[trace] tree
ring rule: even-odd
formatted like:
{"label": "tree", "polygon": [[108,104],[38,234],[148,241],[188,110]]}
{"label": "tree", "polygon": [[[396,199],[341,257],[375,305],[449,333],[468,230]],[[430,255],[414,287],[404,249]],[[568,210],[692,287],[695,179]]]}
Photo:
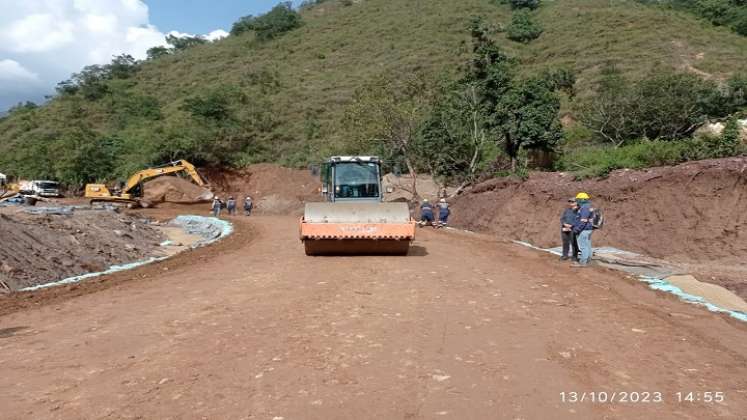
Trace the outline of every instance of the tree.
{"label": "tree", "polygon": [[212,91],[205,95],[191,97],[186,99],[181,109],[188,112],[194,117],[207,119],[217,121],[224,121],[234,117],[231,108],[231,103],[237,93],[229,88],[224,88]]}
{"label": "tree", "polygon": [[694,74],[669,71],[657,71],[638,82],[634,93],[636,113],[638,117],[638,130],[641,136],[652,139],[656,138],[668,140],[673,140],[688,137],[711,116],[718,117],[728,115],[728,111],[725,107],[724,98],[719,87],[714,82],[705,80]]}
{"label": "tree", "polygon": [[149,49],[146,51],[148,61],[149,60],[153,60],[170,54],[170,50],[167,47],[163,46],[157,46]]}
{"label": "tree", "polygon": [[505,152],[512,158],[512,170],[516,170],[516,159],[521,149],[537,149],[551,152],[563,137],[562,127],[559,119],[560,99],[556,92],[557,87],[553,81],[545,77],[536,77],[513,82],[511,89],[501,98],[492,116],[494,125],[499,135],[503,139]]}
{"label": "tree", "polygon": [[637,135],[635,124],[638,116],[634,113],[635,101],[630,83],[626,80],[618,68],[613,65],[608,65],[602,69],[601,79],[594,95],[591,99],[581,104],[580,108],[579,117],[582,124],[592,130],[596,136],[603,139],[617,148]]}
{"label": "tree", "polygon": [[488,36],[488,30],[483,25],[479,18],[474,18],[470,27],[472,42],[472,57],[469,62],[464,79],[465,83],[475,85],[480,102],[488,109],[494,109],[502,95],[510,88],[510,84],[515,75],[516,62],[502,51]]}
{"label": "tree", "polygon": [[533,20],[531,12],[526,9],[516,10],[512,15],[512,19],[507,28],[507,37],[511,40],[518,42],[527,43],[539,37],[543,33],[543,28]]}
{"label": "tree", "polygon": [[733,30],[739,34],[743,36],[747,36],[747,8],[742,10],[741,10],[739,14],[735,17],[734,22],[732,25]]}
{"label": "tree", "polygon": [[126,79],[132,77],[138,70],[138,63],[135,58],[128,54],[120,54],[122,55],[115,56],[108,67],[109,78],[120,79]]}
{"label": "tree", "polygon": [[544,76],[521,80],[516,79],[516,62],[501,51],[487,35],[487,31],[479,19],[472,22],[473,56],[465,81],[474,83],[482,106],[486,113],[486,125],[490,129],[496,144],[502,144],[507,155],[511,158],[512,170],[515,170],[517,157],[522,148],[529,148],[551,150],[562,137],[562,130],[558,116],[560,100],[556,92],[563,86],[567,86],[576,79],[570,74],[547,72]]}
{"label": "tree", "polygon": [[581,105],[580,119],[583,124],[603,139],[618,147],[629,141],[645,138],[667,140],[677,140],[689,137],[693,132],[709,118],[722,118],[738,110],[744,104],[742,83],[737,76],[723,89],[714,82],[702,79],[696,75],[660,69],[641,79],[633,82],[627,80],[613,67],[604,70],[599,84],[593,96]]}
{"label": "tree", "polygon": [[201,37],[197,36],[184,36],[180,37],[172,35],[167,35],[166,40],[167,43],[172,46],[174,51],[183,51],[189,48],[207,43],[207,40]]}
{"label": "tree", "polygon": [[422,164],[427,166],[433,176],[460,182],[457,194],[467,185],[475,180],[477,171],[490,142],[486,126],[486,112],[478,94],[478,88],[475,83],[458,82],[447,86],[440,95],[432,112],[421,128],[416,149],[420,151]]}
{"label": "tree", "polygon": [[186,100],[180,109],[186,112],[176,123],[169,125],[159,144],[159,152],[164,158],[179,153],[198,164],[215,165],[231,165],[237,163],[243,154],[260,148],[259,141],[268,142],[275,140],[267,137],[277,126],[271,101],[259,93],[248,95],[241,89],[232,85],[225,85],[209,89]]}
{"label": "tree", "polygon": [[26,102],[21,102],[16,105],[12,107],[8,110],[8,114],[22,113],[24,112],[33,110],[38,108],[39,106],[35,103],[31,101],[24,101]]}
{"label": "tree", "polygon": [[418,198],[416,183],[419,151],[416,147],[416,139],[418,131],[427,116],[430,107],[429,84],[422,76],[414,75],[400,79],[381,77],[365,85],[355,93],[352,105],[347,110],[343,123],[349,136],[357,146],[357,150],[378,151],[386,160],[403,162],[412,178],[412,192],[414,200]]}
{"label": "tree", "polygon": [[256,17],[251,15],[243,17],[233,24],[231,31],[231,35],[237,36],[250,31],[254,31],[258,40],[265,41],[277,38],[287,32],[302,26],[302,19],[300,14],[294,10],[290,1],[278,3],[269,13]]}

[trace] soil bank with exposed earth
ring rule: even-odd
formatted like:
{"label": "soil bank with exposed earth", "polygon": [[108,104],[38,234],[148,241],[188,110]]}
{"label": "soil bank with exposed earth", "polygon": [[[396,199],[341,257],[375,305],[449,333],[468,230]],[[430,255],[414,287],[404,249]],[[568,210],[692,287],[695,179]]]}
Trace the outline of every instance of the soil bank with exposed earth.
{"label": "soil bank with exposed earth", "polygon": [[0,282],[10,291],[55,281],[64,278],[104,270],[112,265],[133,262],[152,255],[165,238],[162,232],[140,218],[105,210],[91,210],[66,208],[65,214],[44,213],[44,208],[36,208],[38,214],[28,213],[26,208],[9,207],[0,209]]}
{"label": "soil bank with exposed earth", "polygon": [[568,199],[583,191],[591,194],[593,204],[603,210],[606,220],[604,228],[593,233],[594,246],[611,246],[691,266],[704,280],[717,282],[747,298],[747,168],[747,157],[741,157],[688,163],[673,167],[615,171],[606,178],[578,182],[568,173],[533,173],[527,181],[505,178],[490,180],[476,186],[453,201],[451,222],[457,227],[494,234],[500,238],[526,241],[541,247],[559,246],[560,216]]}

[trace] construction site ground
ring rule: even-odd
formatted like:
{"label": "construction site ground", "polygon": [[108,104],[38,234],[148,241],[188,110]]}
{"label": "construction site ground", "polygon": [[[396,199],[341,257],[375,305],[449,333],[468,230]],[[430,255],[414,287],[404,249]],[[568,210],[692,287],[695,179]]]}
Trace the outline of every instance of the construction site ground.
{"label": "construction site ground", "polygon": [[[297,218],[287,216],[233,217],[235,233],[217,244],[180,254],[163,262],[75,285],[4,297],[0,329],[0,402],[2,419],[432,419],[618,419],[641,418],[673,419],[744,418],[747,414],[747,325],[650,289],[620,273],[602,268],[575,270],[553,256],[490,237],[454,231],[421,229],[409,257],[306,257],[297,236]],[[144,216],[163,218],[194,212],[194,208],[169,206],[141,211]],[[703,392],[723,392],[724,402],[703,402]],[[678,401],[678,393],[699,392],[700,401]],[[604,391],[607,402],[598,401]]]}

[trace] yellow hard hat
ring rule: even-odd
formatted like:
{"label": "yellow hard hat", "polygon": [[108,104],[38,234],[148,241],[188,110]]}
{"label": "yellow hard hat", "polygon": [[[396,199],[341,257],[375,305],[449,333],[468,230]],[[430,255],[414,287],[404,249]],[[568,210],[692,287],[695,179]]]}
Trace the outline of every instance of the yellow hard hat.
{"label": "yellow hard hat", "polygon": [[576,195],[576,199],[583,200],[589,200],[590,198],[590,197],[587,193],[583,192],[581,192]]}

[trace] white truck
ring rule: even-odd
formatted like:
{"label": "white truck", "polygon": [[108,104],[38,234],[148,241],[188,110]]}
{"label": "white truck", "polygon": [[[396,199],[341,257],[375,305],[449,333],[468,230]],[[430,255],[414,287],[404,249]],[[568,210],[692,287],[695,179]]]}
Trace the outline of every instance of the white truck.
{"label": "white truck", "polygon": [[61,197],[60,185],[57,181],[41,180],[32,180],[30,181],[21,181],[19,184],[19,192],[23,195],[28,195],[44,197]]}

